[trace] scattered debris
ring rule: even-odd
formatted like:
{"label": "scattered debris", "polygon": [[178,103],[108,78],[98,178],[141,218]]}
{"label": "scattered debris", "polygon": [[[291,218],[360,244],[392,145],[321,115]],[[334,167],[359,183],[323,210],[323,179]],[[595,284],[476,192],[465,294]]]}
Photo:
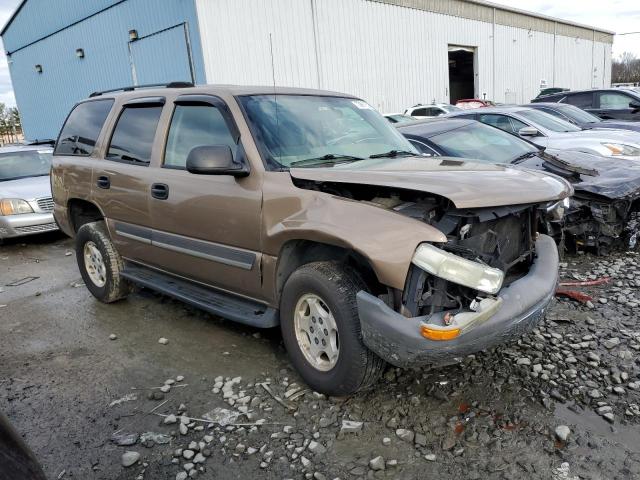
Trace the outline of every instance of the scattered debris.
{"label": "scattered debris", "polygon": [[139,435],[136,433],[132,433],[114,432],[111,437],[112,442],[119,446],[128,446],[135,445],[139,439]]}
{"label": "scattered debris", "polygon": [[124,453],[123,452],[121,459],[122,466],[126,468],[132,466],[139,461],[140,457],[140,453],[133,451],[128,451]]}
{"label": "scattered debris", "polygon": [[163,337],[161,337],[158,341],[159,344],[165,345],[169,343],[169,340]]}
{"label": "scattered debris", "polygon": [[109,405],[109,407],[114,407],[112,406],[120,405],[121,403],[133,401],[137,400],[138,398],[137,394],[133,393],[130,393],[116,400],[112,401]]}
{"label": "scattered debris", "polygon": [[109,339],[112,340],[116,340],[118,338],[117,335],[112,333],[112,334],[109,335]]}
{"label": "scattered debris", "polygon": [[10,287],[14,287],[23,285],[31,282],[35,280],[41,278],[37,276],[28,276],[14,281],[10,283],[5,284],[5,286]]}

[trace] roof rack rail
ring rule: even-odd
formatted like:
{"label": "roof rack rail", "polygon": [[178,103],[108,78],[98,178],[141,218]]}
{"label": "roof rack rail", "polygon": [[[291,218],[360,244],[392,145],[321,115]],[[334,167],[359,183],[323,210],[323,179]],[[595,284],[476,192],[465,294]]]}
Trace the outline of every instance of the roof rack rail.
{"label": "roof rack rail", "polygon": [[194,87],[194,83],[190,82],[180,81],[173,82],[167,83],[149,84],[123,87],[94,92],[89,95],[89,98],[97,97],[103,94],[117,92],[122,91],[126,92],[130,91],[134,91],[138,89],[159,87],[172,88],[187,88]]}

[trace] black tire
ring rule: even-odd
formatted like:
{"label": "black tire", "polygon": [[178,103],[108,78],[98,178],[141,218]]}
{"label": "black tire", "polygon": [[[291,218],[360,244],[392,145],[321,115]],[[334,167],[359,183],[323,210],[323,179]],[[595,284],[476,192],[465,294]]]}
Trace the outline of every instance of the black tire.
{"label": "black tire", "polygon": [[[280,316],[283,339],[292,363],[303,379],[312,389],[325,394],[340,396],[351,394],[371,386],[376,382],[384,370],[385,362],[363,344],[356,300],[357,292],[366,288],[360,277],[350,269],[336,262],[316,262],[302,266],[291,275],[284,286],[280,304]],[[337,327],[339,342],[339,352],[337,361],[331,370],[323,371],[316,369],[305,357],[296,339],[294,324],[294,310],[300,298],[306,294],[314,294],[321,298],[333,314]]]}
{"label": "black tire", "polygon": [[[110,239],[103,221],[84,224],[78,231],[76,237],[76,258],[81,275],[89,291],[99,300],[104,303],[111,303],[126,298],[131,290],[131,284],[119,275],[125,267],[123,261]],[[106,269],[105,282],[102,286],[97,285],[91,278],[87,270],[84,253],[85,245],[92,241],[100,253]]]}

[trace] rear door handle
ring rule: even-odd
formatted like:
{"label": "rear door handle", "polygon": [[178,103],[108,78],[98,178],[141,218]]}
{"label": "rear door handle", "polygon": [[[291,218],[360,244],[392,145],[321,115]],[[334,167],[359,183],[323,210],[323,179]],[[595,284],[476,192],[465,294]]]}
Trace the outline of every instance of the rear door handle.
{"label": "rear door handle", "polygon": [[169,186],[165,184],[159,183],[154,183],[151,187],[151,196],[156,199],[165,200],[169,197]]}
{"label": "rear door handle", "polygon": [[99,176],[97,180],[97,186],[102,189],[109,189],[110,187],[110,180],[108,176]]}

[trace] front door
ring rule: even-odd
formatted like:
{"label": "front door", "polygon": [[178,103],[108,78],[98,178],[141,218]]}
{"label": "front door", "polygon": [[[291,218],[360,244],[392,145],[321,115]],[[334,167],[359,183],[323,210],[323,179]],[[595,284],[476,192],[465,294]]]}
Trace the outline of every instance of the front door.
{"label": "front door", "polygon": [[166,185],[167,195],[165,199],[153,198],[150,205],[154,225],[153,240],[159,260],[166,271],[222,289],[241,293],[251,297],[261,290],[260,264],[261,184],[256,174],[239,179],[229,175],[202,175],[189,173],[186,169],[187,156],[194,147],[202,146],[225,145],[231,147],[235,160],[242,161],[243,151],[236,126],[225,104],[219,98],[207,95],[182,95],[175,100],[167,134],[161,168],[155,169],[154,183]]}

